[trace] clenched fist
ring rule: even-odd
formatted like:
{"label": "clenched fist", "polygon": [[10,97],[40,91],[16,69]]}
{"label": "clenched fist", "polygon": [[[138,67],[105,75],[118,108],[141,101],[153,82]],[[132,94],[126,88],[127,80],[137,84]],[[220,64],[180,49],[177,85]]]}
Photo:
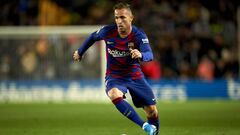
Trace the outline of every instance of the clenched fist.
{"label": "clenched fist", "polygon": [[78,53],[78,51],[75,51],[73,54],[73,60],[76,61],[80,62],[82,58]]}
{"label": "clenched fist", "polygon": [[136,49],[130,49],[130,52],[133,59],[141,58],[140,59],[142,58],[142,55],[140,51]]}

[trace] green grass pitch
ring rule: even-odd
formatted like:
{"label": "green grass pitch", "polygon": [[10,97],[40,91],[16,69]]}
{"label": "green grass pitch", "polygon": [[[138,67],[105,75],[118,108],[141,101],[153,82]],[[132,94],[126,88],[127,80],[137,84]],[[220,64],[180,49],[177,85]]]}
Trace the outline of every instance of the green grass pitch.
{"label": "green grass pitch", "polygon": [[[73,104],[69,103],[53,104],[55,103],[35,104],[30,103],[26,104],[14,104],[8,103],[6,104],[0,104],[0,135],[120,135],[124,134],[129,135],[146,135],[140,128],[125,118],[116,110],[112,104],[96,103],[81,103]],[[159,102],[158,107],[160,112],[161,124],[161,135],[240,135],[240,101],[231,101],[223,100],[217,101],[203,100],[201,101],[173,102]],[[138,109],[139,114],[143,117],[143,110]]]}

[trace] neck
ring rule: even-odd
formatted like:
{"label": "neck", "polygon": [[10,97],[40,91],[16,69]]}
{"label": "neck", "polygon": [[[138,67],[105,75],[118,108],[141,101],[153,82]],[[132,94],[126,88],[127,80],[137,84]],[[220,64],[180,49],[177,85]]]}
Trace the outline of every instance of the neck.
{"label": "neck", "polygon": [[131,32],[132,30],[132,26],[129,27],[131,28],[129,28],[124,31],[122,31],[118,30],[120,37],[123,38],[127,37]]}

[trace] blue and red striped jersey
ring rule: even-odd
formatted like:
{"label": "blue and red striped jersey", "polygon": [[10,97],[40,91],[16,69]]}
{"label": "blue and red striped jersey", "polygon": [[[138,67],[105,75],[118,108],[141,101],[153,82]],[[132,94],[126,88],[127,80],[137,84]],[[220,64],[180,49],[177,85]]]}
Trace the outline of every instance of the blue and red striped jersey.
{"label": "blue and red striped jersey", "polygon": [[[92,33],[84,42],[83,44],[78,50],[79,55],[82,56],[89,47],[94,44],[94,42],[101,40],[104,40],[106,44],[106,51],[107,63],[106,76],[109,76],[115,78],[125,78],[140,79],[144,76],[141,70],[140,63],[140,61],[150,61],[154,58],[153,57],[152,51],[147,37],[146,34],[135,26],[132,27],[132,31],[127,37],[123,38],[121,38],[118,32],[117,27],[116,25],[108,25],[103,27],[97,31]],[[132,59],[130,53],[130,48],[133,49],[137,49],[141,52],[142,56],[141,60],[137,59]]]}

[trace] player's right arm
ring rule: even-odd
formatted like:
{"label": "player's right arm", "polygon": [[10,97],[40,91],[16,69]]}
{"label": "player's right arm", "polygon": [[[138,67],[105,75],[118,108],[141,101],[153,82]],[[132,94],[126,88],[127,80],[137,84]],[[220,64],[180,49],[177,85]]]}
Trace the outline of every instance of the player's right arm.
{"label": "player's right arm", "polygon": [[78,50],[76,50],[73,54],[73,60],[76,61],[81,61],[83,55],[89,47],[90,47],[97,41],[101,40],[103,36],[103,35],[105,32],[104,28],[103,30],[104,27],[103,27],[97,31],[92,33],[83,43]]}

